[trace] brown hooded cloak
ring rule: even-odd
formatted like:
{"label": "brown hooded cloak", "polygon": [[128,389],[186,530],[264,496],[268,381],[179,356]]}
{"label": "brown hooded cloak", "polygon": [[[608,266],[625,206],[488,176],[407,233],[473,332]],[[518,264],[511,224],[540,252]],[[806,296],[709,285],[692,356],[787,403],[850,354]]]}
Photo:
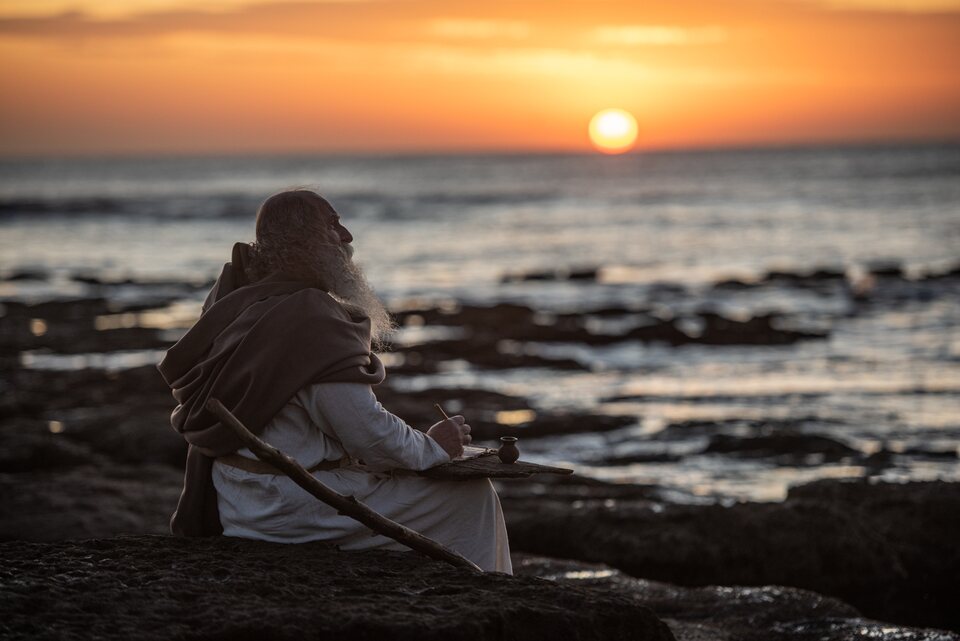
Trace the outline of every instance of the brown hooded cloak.
{"label": "brown hooded cloak", "polygon": [[217,398],[253,432],[259,434],[281,408],[304,386],[324,382],[361,382],[376,385],[385,377],[383,365],[370,350],[370,319],[352,316],[330,295],[312,284],[275,274],[253,284],[247,282],[244,268],[250,247],[239,242],[234,246],[232,263],[226,263],[197,323],[168,351],[158,367],[178,404],[171,416],[171,424],[189,444],[182,495],[171,521],[171,532],[184,536],[222,535],[212,474],[213,459],[243,447],[240,440],[203,407],[209,398]]}

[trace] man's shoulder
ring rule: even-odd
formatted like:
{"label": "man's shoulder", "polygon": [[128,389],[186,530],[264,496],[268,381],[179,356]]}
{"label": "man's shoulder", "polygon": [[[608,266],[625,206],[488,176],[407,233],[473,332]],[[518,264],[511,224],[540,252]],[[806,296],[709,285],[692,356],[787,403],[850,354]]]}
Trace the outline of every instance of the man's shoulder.
{"label": "man's shoulder", "polygon": [[346,311],[342,304],[328,292],[320,288],[314,287],[306,287],[290,294],[287,298],[291,304],[295,304],[299,306],[305,306],[318,312],[340,316],[348,316]]}

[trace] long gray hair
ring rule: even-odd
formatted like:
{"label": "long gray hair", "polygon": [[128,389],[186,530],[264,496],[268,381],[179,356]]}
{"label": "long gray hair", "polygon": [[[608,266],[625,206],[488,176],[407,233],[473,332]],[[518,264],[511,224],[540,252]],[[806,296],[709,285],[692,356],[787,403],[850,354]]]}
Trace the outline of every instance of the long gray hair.
{"label": "long gray hair", "polygon": [[256,241],[251,244],[250,263],[247,267],[247,276],[253,282],[279,271],[291,278],[307,280],[328,291],[353,313],[359,313],[370,318],[372,339],[375,348],[380,349],[394,326],[383,304],[373,291],[359,267],[352,262],[350,253],[341,245],[333,245],[325,241],[324,237],[336,212],[330,203],[314,191],[307,189],[295,189],[272,195],[260,206],[256,221]]}
{"label": "long gray hair", "polygon": [[324,231],[329,227],[330,217],[335,216],[335,211],[329,202],[313,191],[305,189],[296,189],[275,194],[261,204],[256,216],[256,240],[251,246],[251,262],[247,274],[253,282],[279,271],[289,276],[313,281],[322,279],[315,266],[317,254],[330,249],[322,240]]}

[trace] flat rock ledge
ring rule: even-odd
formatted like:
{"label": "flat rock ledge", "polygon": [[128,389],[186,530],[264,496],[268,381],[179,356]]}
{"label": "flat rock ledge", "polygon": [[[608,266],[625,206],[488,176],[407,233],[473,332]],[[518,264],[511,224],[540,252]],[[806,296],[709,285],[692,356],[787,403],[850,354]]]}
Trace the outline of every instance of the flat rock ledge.
{"label": "flat rock ledge", "polygon": [[480,575],[456,569],[413,553],[377,551],[359,553],[343,552],[322,543],[287,545],[220,537],[197,539],[146,535],[48,543],[16,541],[0,543],[0,636],[4,639],[85,639],[278,640],[329,639],[414,641],[475,639],[570,640],[638,639],[655,641],[675,639],[669,628],[649,610],[618,590],[562,584],[533,576],[515,577],[493,573]]}

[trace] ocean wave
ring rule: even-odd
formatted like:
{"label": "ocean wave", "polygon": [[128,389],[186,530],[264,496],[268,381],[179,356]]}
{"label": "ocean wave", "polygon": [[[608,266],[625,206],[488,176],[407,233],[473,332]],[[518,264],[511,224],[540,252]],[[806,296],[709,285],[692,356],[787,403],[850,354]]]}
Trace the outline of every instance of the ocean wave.
{"label": "ocean wave", "polygon": [[[208,219],[253,217],[263,198],[228,194],[214,196],[192,197],[80,197],[58,198],[16,198],[0,199],[0,218],[45,217],[141,217],[153,219]],[[555,198],[555,194],[543,192],[507,193],[476,192],[456,193],[430,192],[412,195],[403,195],[363,192],[326,192],[326,196],[339,210],[360,216],[390,219],[408,219],[454,214],[466,208],[512,206],[544,201]]]}

